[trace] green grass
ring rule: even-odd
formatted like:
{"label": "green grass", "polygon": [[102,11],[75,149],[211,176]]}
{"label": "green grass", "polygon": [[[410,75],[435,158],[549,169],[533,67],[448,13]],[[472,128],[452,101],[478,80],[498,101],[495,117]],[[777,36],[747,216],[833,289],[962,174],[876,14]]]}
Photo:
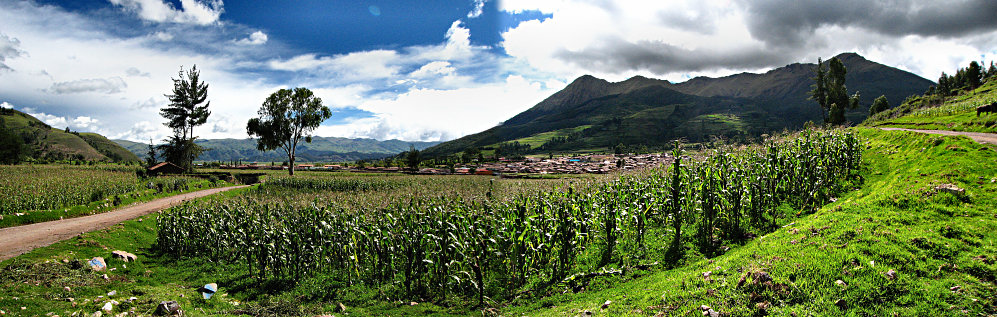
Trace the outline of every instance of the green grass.
{"label": "green grass", "polygon": [[[945,137],[903,132],[856,128],[864,143],[864,183],[818,211],[783,223],[784,227],[713,258],[690,257],[682,267],[629,271],[623,274],[590,278],[580,289],[556,288],[544,297],[514,300],[510,303],[493,303],[493,309],[503,315],[557,316],[578,315],[587,310],[597,315],[699,315],[700,304],[734,316],[764,314],[808,316],[813,315],[991,315],[997,313],[997,248],[994,234],[997,230],[997,170],[992,165],[997,155],[992,147],[977,144],[964,137]],[[100,309],[108,291],[116,290],[118,302],[134,295],[139,300],[125,308],[148,315],[161,300],[178,300],[189,314],[234,315],[241,312],[301,315],[336,312],[341,301],[351,315],[482,315],[477,309],[461,306],[448,307],[382,298],[377,288],[360,286],[328,287],[342,282],[333,277],[320,276],[289,284],[258,285],[244,266],[215,264],[206,259],[175,260],[155,253],[156,213],[36,250],[0,264],[0,308],[8,313],[31,315],[77,311],[88,314]],[[61,260],[83,260],[102,255],[115,270],[108,272],[109,281],[86,269],[76,269]],[[210,282],[219,283],[221,291],[209,301],[200,300],[195,288]],[[110,251],[119,249],[139,254],[138,262],[126,264],[110,257]],[[934,190],[935,186],[947,183],[966,189],[965,197]],[[764,284],[751,277],[763,271],[773,280]],[[247,190],[238,190],[207,199],[239,196]],[[844,311],[834,304],[840,299],[848,305]],[[76,307],[63,298],[75,297]],[[599,307],[611,300],[607,310]],[[896,278],[885,275],[893,269]],[[847,286],[835,285],[841,279]]]}
{"label": "green grass", "polygon": [[[997,228],[997,169],[990,165],[997,157],[994,150],[963,137],[943,137],[912,133],[855,129],[867,142],[865,184],[812,215],[798,219],[781,229],[712,259],[703,258],[684,267],[650,274],[636,272],[623,277],[593,280],[588,290],[578,293],[569,292],[507,308],[502,312],[509,315],[575,315],[587,310],[599,315],[699,315],[699,305],[707,305],[718,311],[735,315],[773,314],[806,316],[813,315],[948,315],[953,314],[984,315],[997,313],[997,264],[994,232]],[[948,182],[966,190],[966,197],[934,191],[934,186]],[[766,272],[773,279],[770,284],[757,283],[750,276],[755,272]],[[848,304],[845,311],[834,305],[839,299]],[[599,308],[606,300],[613,301],[606,311]],[[890,269],[896,271],[895,280],[885,276]],[[835,280],[842,280],[847,286],[837,286]],[[711,272],[709,280],[703,277],[703,272]]]}
{"label": "green grass", "polygon": [[976,107],[997,101],[997,80],[990,80],[980,87],[972,91],[946,98],[945,102],[939,106],[913,109],[906,115],[895,118],[882,120],[875,117],[864,124],[879,127],[888,127],[976,132],[997,133],[997,114],[991,113],[976,116]]}

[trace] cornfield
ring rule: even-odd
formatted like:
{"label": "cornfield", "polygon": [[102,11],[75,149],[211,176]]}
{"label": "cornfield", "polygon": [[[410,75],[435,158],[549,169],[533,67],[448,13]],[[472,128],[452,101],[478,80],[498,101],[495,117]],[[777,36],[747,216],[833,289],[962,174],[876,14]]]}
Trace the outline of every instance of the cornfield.
{"label": "cornfield", "polygon": [[[484,302],[485,298],[508,299],[525,290],[542,290],[554,285],[572,286],[588,272],[604,272],[676,261],[684,255],[689,243],[705,254],[716,252],[725,243],[745,240],[750,232],[766,233],[774,229],[780,204],[809,212],[828,202],[841,188],[837,185],[855,175],[861,160],[859,142],[851,133],[839,130],[806,130],[795,136],[747,148],[722,148],[706,152],[702,159],[690,159],[677,145],[671,164],[603,182],[561,183],[560,187],[497,197],[490,192],[482,197],[416,195],[384,205],[352,205],[350,209],[324,199],[281,199],[262,194],[219,200],[186,203],[166,211],[159,217],[158,248],[178,257],[211,257],[222,262],[246,264],[254,276],[263,279],[297,280],[315,274],[335,274],[351,284],[393,285],[403,297],[442,300],[455,296]],[[285,180],[266,184],[261,190],[280,192],[276,187],[327,189],[372,188],[347,182],[310,179],[305,181]]]}
{"label": "cornfield", "polygon": [[143,180],[136,176],[135,168],[119,166],[82,166],[60,165],[13,165],[11,166],[0,166],[0,214],[8,214],[36,210],[46,210],[90,203],[116,195],[132,193],[138,190],[153,189],[160,191],[173,191],[185,189],[192,179],[185,177],[165,177]]}

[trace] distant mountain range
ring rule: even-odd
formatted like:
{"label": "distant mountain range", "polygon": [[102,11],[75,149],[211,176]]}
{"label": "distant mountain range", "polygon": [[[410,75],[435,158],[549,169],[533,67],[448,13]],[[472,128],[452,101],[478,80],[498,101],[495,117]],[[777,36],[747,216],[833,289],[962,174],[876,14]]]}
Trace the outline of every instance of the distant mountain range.
{"label": "distant mountain range", "polygon": [[[455,154],[469,148],[495,148],[506,142],[516,142],[529,147],[531,151],[570,151],[608,148],[619,144],[659,146],[680,138],[692,142],[707,140],[714,136],[725,137],[754,136],[775,131],[798,128],[809,121],[822,122],[821,110],[814,101],[808,100],[815,64],[796,63],[771,70],[763,74],[743,73],[720,78],[698,77],[676,85],[668,81],[637,76],[621,82],[611,82],[588,75],[577,78],[568,86],[529,109],[490,129],[428,148],[423,153],[428,156],[443,156]],[[860,91],[862,107],[846,113],[851,122],[860,122],[866,117],[872,100],[884,94],[892,105],[900,105],[908,96],[922,94],[933,82],[911,73],[870,61],[854,53],[836,55],[847,67],[846,84],[849,94]]]}
{"label": "distant mountain range", "polygon": [[25,157],[37,160],[71,160],[121,162],[138,162],[139,158],[137,156],[101,135],[94,133],[68,132],[64,130],[54,128],[32,116],[17,110],[9,109],[0,109],[0,127],[19,136],[26,146]]}
{"label": "distant mountain range", "polygon": [[[396,140],[379,141],[374,139],[357,138],[313,137],[312,142],[299,144],[296,156],[296,162],[333,162],[378,159],[395,155],[401,152],[409,150],[411,145],[420,150],[440,143],[438,142],[411,142]],[[203,161],[233,161],[240,160],[246,162],[281,162],[287,159],[286,155],[281,150],[264,152],[256,150],[256,141],[251,139],[204,139],[195,142],[209,150],[201,154],[198,160]],[[139,157],[144,159],[148,150],[148,144],[122,140],[113,140],[118,144],[127,149]]]}

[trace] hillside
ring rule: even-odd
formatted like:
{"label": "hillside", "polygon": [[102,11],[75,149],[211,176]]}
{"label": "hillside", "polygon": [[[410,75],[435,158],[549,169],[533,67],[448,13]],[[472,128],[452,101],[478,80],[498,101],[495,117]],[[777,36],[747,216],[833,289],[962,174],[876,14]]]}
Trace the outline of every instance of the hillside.
{"label": "hillside", "polygon": [[992,77],[974,90],[953,96],[942,97],[936,94],[917,96],[910,98],[900,105],[869,118],[862,124],[869,126],[920,129],[997,133],[997,114],[989,113],[977,115],[976,107],[997,102],[997,77]]}
{"label": "hillside", "polygon": [[[712,136],[733,137],[750,136],[800,127],[808,121],[821,122],[820,110],[807,96],[812,80],[814,64],[796,63],[761,74],[744,73],[718,78],[698,77],[682,83],[674,84],[667,81],[637,76],[621,82],[613,83],[587,75],[580,77],[563,89],[529,109],[490,129],[437,145],[426,150],[425,155],[436,156],[450,155],[471,147],[495,147],[504,142],[530,143],[533,151],[568,151],[584,149],[605,149],[619,144],[661,146],[676,138],[682,138],[694,142],[709,140]],[[862,107],[848,112],[847,117],[854,122],[862,121],[868,112],[868,107],[877,96],[884,95],[893,103],[899,103],[908,96],[922,93],[932,82],[911,73],[869,61],[853,52],[838,55],[848,70],[847,83],[850,92],[860,91]],[[565,135],[567,131],[574,131],[574,136],[552,142],[542,149],[537,149],[556,135]]]}
{"label": "hillside", "polygon": [[97,134],[91,133],[70,133],[63,130],[54,128],[35,118],[18,110],[4,109],[0,114],[0,124],[21,137],[28,148],[28,157],[38,160],[52,160],[75,159],[91,161],[125,162],[130,161],[139,161],[136,157],[120,146]]}
{"label": "hillside", "polygon": [[[397,140],[380,141],[372,139],[355,139],[331,137],[313,137],[312,143],[299,144],[296,161],[301,162],[317,162],[350,161],[364,159],[373,159],[386,157],[409,150],[410,145],[420,150],[437,144],[440,142],[409,142]],[[203,161],[232,161],[236,160],[262,162],[272,161],[277,163],[287,159],[282,151],[274,151],[264,152],[256,150],[256,141],[249,139],[204,139],[195,142],[208,149],[197,159]],[[148,144],[122,140],[113,140],[142,159],[148,151]]]}

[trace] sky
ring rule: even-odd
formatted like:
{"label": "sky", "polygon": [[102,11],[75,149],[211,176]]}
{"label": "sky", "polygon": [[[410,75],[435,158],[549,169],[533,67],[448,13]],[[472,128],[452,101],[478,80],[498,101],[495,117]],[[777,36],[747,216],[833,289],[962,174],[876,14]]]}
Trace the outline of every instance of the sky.
{"label": "sky", "polygon": [[196,66],[207,85],[211,114],[206,124],[194,130],[202,138],[247,138],[245,127],[268,95],[282,88],[305,87],[312,90],[334,114],[315,131],[315,135],[417,141],[445,141],[488,129],[543,100],[585,73],[616,82],[638,75],[680,82],[699,76],[719,77],[744,72],[760,72],[798,62],[813,62],[845,52],[856,52],[871,60],[911,72],[932,80],[974,61],[993,61],[997,50],[997,1],[987,0],[851,0],[829,1],[787,0],[449,0],[300,0],[296,1],[152,0],[0,0],[0,106],[25,111],[53,126],[100,133],[111,138],[145,142],[163,139],[171,134],[159,113],[180,71]]}

